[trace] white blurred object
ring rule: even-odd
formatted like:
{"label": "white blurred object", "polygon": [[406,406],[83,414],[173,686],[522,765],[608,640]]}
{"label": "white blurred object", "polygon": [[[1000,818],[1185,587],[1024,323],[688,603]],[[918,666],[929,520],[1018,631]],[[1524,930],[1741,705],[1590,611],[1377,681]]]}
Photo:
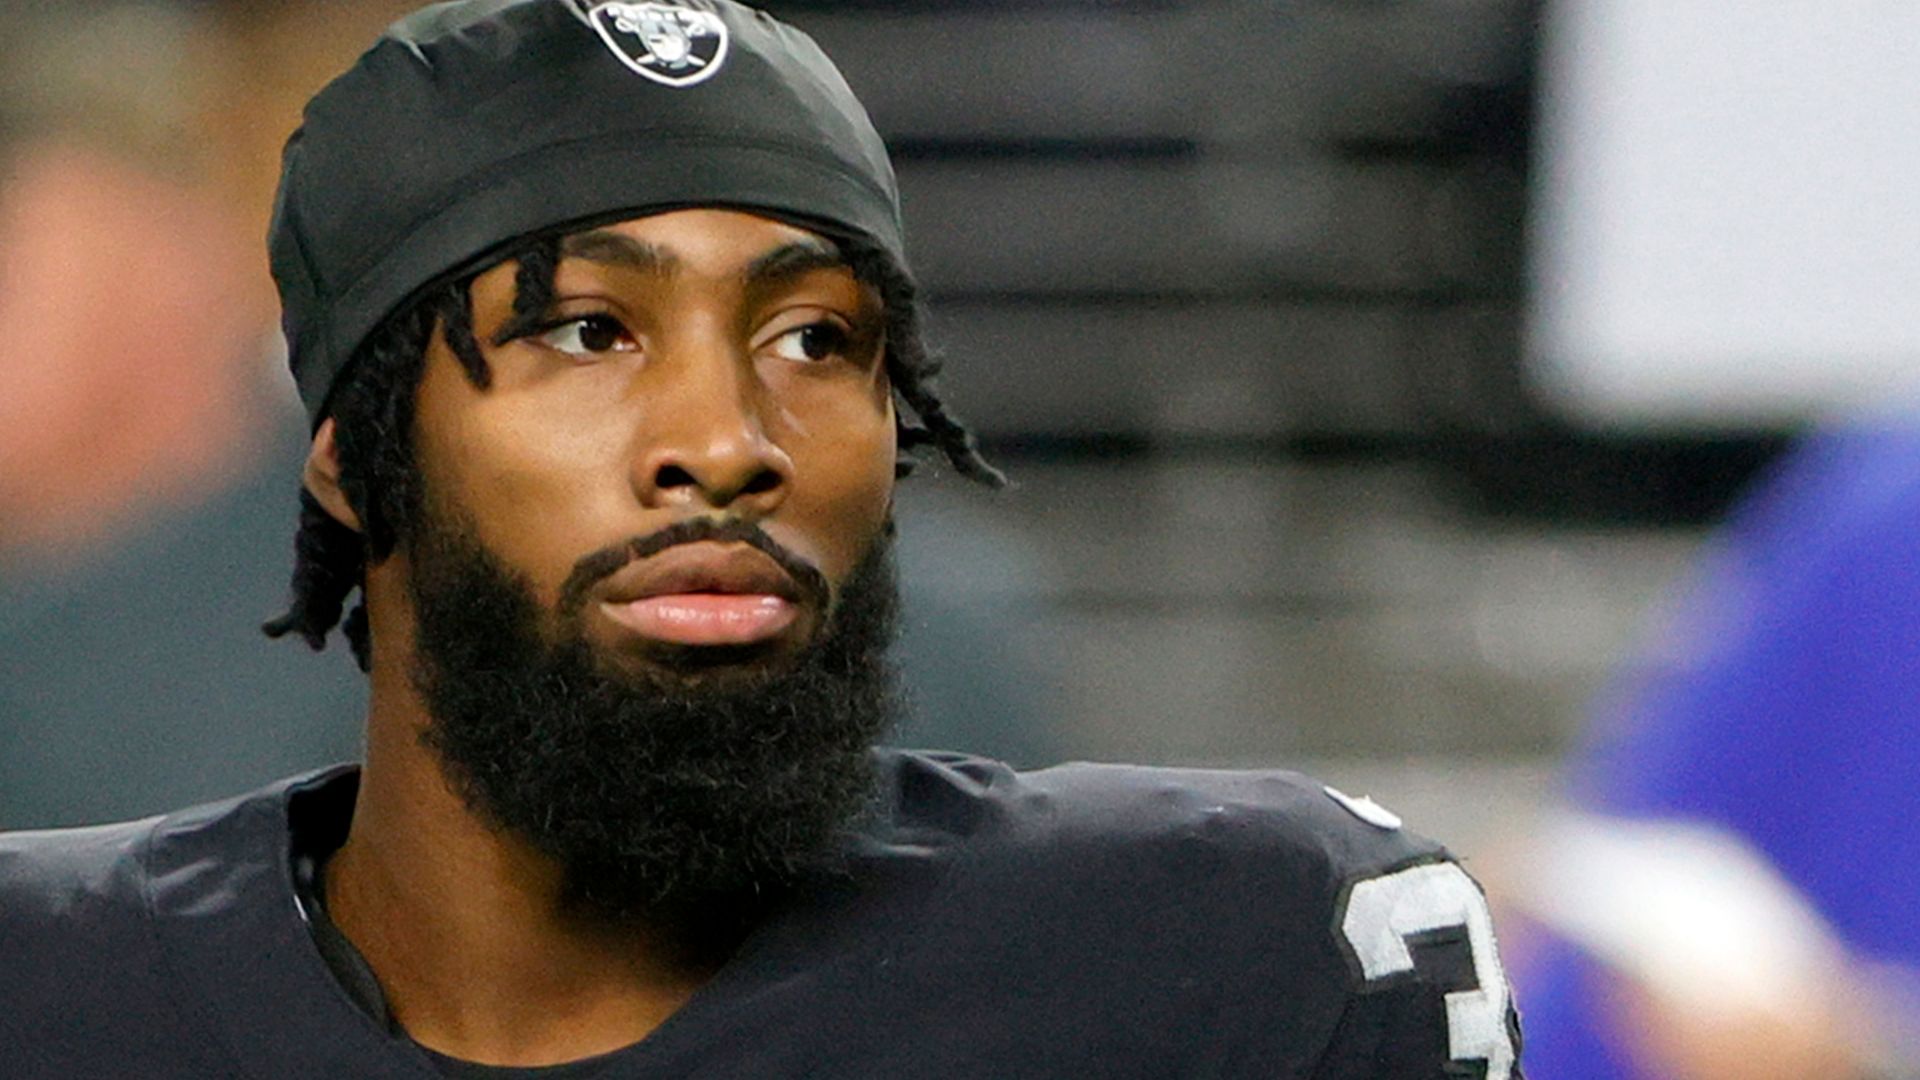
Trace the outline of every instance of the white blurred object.
{"label": "white blurred object", "polygon": [[1733,833],[1711,825],[1680,821],[1633,821],[1566,812],[1548,819],[1538,835],[1537,867],[1526,903],[1539,919],[1612,966],[1666,997],[1697,1009],[1755,1011],[1786,1017],[1802,1011],[1809,988],[1832,984],[1847,965],[1845,949],[1820,916],[1759,852]]}
{"label": "white blurred object", "polygon": [[1532,916],[1631,981],[1658,1010],[1635,1017],[1641,1026],[1663,1030],[1663,1051],[1709,1051],[1702,1062],[1751,1040],[1754,1044],[1726,1059],[1749,1070],[1682,1069],[1669,1060],[1657,1075],[1738,1076],[1810,1075],[1796,1066],[1750,1071],[1769,1053],[1795,1063],[1808,1053],[1833,1057],[1829,1076],[1920,1077],[1920,999],[1914,998],[1914,972],[1857,957],[1802,893],[1761,852],[1736,833],[1707,822],[1664,819],[1634,820],[1563,810],[1545,814],[1530,846],[1534,861],[1517,900]]}
{"label": "white blurred object", "polygon": [[1912,403],[1920,386],[1920,5],[1873,2],[1823,4],[1790,0],[1565,0],[1551,6],[1544,49],[1528,339],[1529,364],[1540,386],[1569,413],[1588,422],[1641,426],[1766,424]]}

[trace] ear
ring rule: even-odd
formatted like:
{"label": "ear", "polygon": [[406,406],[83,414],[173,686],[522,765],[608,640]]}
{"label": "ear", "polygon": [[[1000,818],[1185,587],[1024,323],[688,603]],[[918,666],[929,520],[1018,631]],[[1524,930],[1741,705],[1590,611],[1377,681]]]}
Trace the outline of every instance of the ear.
{"label": "ear", "polygon": [[335,422],[331,417],[322,422],[315,434],[303,471],[303,482],[306,489],[333,518],[356,531],[364,531],[362,524],[340,486],[340,469],[335,438]]}

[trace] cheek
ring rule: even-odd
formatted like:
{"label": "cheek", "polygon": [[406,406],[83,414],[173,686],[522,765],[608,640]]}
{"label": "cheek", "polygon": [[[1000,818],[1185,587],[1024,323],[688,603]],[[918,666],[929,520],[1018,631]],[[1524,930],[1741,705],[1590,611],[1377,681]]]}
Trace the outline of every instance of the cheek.
{"label": "cheek", "polygon": [[876,400],[854,395],[842,396],[832,408],[814,409],[787,421],[784,441],[794,464],[795,488],[776,520],[786,518],[818,541],[805,554],[815,559],[832,581],[843,581],[878,535],[891,508],[897,453],[897,435],[890,397],[883,394]]}
{"label": "cheek", "polygon": [[531,397],[498,384],[490,391],[476,390],[452,364],[431,363],[422,387],[417,442],[430,497],[465,514],[481,541],[545,593],[556,587],[579,556],[607,541],[602,534],[619,529],[631,510],[621,459],[625,444],[622,433],[597,415],[555,416],[552,407],[532,407]]}

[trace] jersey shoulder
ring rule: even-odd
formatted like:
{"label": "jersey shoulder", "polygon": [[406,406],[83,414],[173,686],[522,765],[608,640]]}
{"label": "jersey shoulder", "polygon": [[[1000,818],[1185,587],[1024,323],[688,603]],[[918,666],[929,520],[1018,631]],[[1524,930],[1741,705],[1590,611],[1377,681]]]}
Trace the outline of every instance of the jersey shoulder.
{"label": "jersey shoulder", "polygon": [[0,833],[0,924],[8,931],[0,937],[0,947],[10,951],[41,946],[45,943],[100,932],[143,913],[145,892],[142,854],[161,818],[82,828]]}
{"label": "jersey shoulder", "polygon": [[1089,950],[1129,941],[1148,957],[1146,939],[1167,940],[1177,927],[1189,932],[1194,953],[1224,968],[1285,967],[1328,988],[1358,985],[1360,975],[1337,924],[1357,885],[1413,866],[1453,864],[1445,848],[1405,828],[1387,812],[1293,772],[1212,770],[1075,763],[1023,773],[989,760],[954,754],[914,753],[895,756],[888,772],[895,788],[893,821],[913,843],[942,854],[950,907],[963,912],[1020,911],[1029,921],[1050,917],[1067,930],[1058,942],[1084,941]]}
{"label": "jersey shoulder", "polygon": [[1135,1019],[1152,1030],[1173,1031],[1194,1017],[1195,1044],[1213,1048],[1207,1067],[1221,1075],[1414,1076],[1481,1067],[1500,1080],[1518,1076],[1511,1003],[1480,888],[1442,846],[1406,828],[1388,810],[1297,773],[1071,764],[1026,773],[963,754],[903,754],[892,763],[900,821],[919,831],[918,843],[952,853],[934,933],[946,965],[977,950],[990,957],[1009,942],[1027,973],[1092,973],[1075,991],[1112,998],[1096,986],[1168,987],[1163,1001],[1191,1003]]}
{"label": "jersey shoulder", "polygon": [[1072,763],[1022,773],[993,760],[952,753],[899,753],[892,764],[903,819],[961,834],[979,846],[981,857],[1063,856],[1121,850],[1136,857],[1203,850],[1225,862],[1284,864],[1299,885],[1333,885],[1407,865],[1450,858],[1442,846],[1405,827],[1397,816],[1367,798],[1355,798],[1301,774],[1282,770],[1229,770]]}
{"label": "jersey shoulder", "polygon": [[[7,929],[0,948],[79,947],[123,924],[143,922],[151,917],[157,850],[178,835],[235,833],[235,823],[246,815],[280,807],[292,779],[246,795],[136,820],[92,826],[0,833],[0,925]],[[169,877],[218,869],[207,860],[193,866],[163,868]]]}
{"label": "jersey shoulder", "polygon": [[[200,973],[168,944],[170,927],[197,928],[215,924],[235,907],[236,884],[263,876],[268,863],[253,850],[284,845],[285,832],[258,825],[284,816],[284,782],[247,796],[136,821],[90,827],[0,834],[0,971],[0,1055],[7,1077],[120,1075],[136,1061],[143,1077],[227,1075],[232,1071],[199,1015],[199,996],[187,988]],[[244,955],[253,951],[248,940],[226,937],[225,949]],[[247,955],[243,962],[259,965],[259,955]]]}
{"label": "jersey shoulder", "polygon": [[143,859],[160,818],[102,826],[0,834],[0,967],[8,976],[0,985],[0,1052],[22,1076],[81,1075],[80,1064],[95,1065],[93,1048],[76,1057],[76,1048],[118,1047],[129,1024],[144,1026],[160,1001],[166,980],[153,940],[147,902],[149,877]]}

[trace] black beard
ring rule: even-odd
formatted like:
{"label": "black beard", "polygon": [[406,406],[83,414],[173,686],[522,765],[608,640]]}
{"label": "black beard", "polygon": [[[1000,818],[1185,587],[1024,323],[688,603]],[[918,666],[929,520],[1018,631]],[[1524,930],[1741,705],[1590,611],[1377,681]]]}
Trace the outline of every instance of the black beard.
{"label": "black beard", "polygon": [[[432,718],[423,735],[468,806],[490,822],[520,835],[562,866],[566,905],[587,917],[641,920],[678,938],[726,938],[799,879],[830,864],[844,832],[873,794],[871,750],[898,714],[895,672],[886,655],[894,633],[898,595],[888,527],[845,583],[824,629],[790,659],[635,673],[604,663],[582,633],[578,604],[561,604],[552,636],[541,633],[542,613],[529,584],[482,545],[468,528],[429,509],[411,541],[410,590],[417,620],[415,680]],[[573,583],[611,573],[655,537],[582,558]],[[767,551],[774,543],[755,528],[721,527]],[[680,526],[673,540],[699,539],[699,527]]]}

